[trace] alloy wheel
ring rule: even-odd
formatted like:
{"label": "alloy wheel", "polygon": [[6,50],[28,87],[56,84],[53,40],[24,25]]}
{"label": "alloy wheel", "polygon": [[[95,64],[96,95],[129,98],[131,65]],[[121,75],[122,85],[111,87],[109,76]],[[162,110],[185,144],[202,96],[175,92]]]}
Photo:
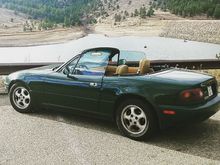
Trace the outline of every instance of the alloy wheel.
{"label": "alloy wheel", "polygon": [[29,92],[26,88],[22,87],[17,87],[13,92],[13,101],[16,106],[21,109],[25,109],[30,105],[31,101],[30,93]]}
{"label": "alloy wheel", "polygon": [[121,121],[123,126],[129,133],[136,134],[140,134],[144,132],[148,129],[149,125],[149,122],[147,117],[144,111],[144,110],[139,107],[135,105],[128,105],[122,110],[121,117]]}

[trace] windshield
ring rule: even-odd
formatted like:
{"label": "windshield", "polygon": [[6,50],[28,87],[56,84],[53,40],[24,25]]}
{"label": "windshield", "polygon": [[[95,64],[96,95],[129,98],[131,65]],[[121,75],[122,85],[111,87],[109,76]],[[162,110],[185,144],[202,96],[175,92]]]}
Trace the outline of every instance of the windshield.
{"label": "windshield", "polygon": [[140,61],[142,59],[146,58],[146,54],[144,52],[134,51],[129,51],[124,50],[120,51],[120,59],[126,59],[128,61]]}

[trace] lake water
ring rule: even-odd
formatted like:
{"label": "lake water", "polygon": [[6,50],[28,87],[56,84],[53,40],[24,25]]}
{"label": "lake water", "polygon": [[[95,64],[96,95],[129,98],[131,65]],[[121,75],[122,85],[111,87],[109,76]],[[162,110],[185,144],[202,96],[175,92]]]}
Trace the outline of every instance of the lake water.
{"label": "lake water", "polygon": [[[66,43],[51,45],[38,46],[26,47],[12,47],[0,48],[0,63],[8,63],[41,62],[63,62],[69,59],[80,52],[85,49],[96,47],[114,47],[125,50],[142,51],[146,52],[146,57],[151,60],[170,60],[193,59],[216,59],[216,54],[220,53],[220,45],[216,44],[212,44],[199,42],[189,41],[185,42],[179,39],[164,38],[160,37],[134,37],[130,36],[118,37],[106,37],[102,35],[95,34],[91,34],[83,38],[76,40],[70,41]],[[147,48],[143,47],[147,46]]]}

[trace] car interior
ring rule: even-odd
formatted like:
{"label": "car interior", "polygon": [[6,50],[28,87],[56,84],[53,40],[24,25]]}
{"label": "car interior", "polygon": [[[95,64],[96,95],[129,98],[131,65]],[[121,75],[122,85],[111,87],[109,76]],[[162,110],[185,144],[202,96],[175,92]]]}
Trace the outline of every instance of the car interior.
{"label": "car interior", "polygon": [[118,66],[114,66],[116,65],[110,61],[106,69],[106,76],[118,76],[139,75],[143,75],[154,72],[153,71],[153,70],[150,66],[150,60],[146,59],[141,59],[139,62],[139,66],[130,66],[126,64],[126,59],[125,61],[123,64],[120,64],[120,61]]}
{"label": "car interior", "polygon": [[[155,71],[150,67],[150,60],[146,59],[146,55],[143,53],[141,54],[136,52],[128,51],[122,54],[119,50],[115,49],[106,49],[108,50],[98,49],[99,50],[94,49],[96,50],[91,50],[84,53],[83,58],[78,57],[70,62],[68,64],[64,69],[62,72],[67,75],[68,73],[82,75],[101,75],[105,74],[105,76],[135,76],[149,74]],[[105,63],[105,57],[109,57]]]}

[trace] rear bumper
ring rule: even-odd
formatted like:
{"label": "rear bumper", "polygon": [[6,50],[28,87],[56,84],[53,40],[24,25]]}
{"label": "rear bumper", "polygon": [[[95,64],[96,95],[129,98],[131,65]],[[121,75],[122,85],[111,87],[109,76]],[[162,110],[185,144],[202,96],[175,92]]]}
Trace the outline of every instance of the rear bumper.
{"label": "rear bumper", "polygon": [[[160,126],[162,129],[167,127],[179,125],[192,123],[195,122],[199,122],[209,118],[210,117],[220,110],[220,94],[218,94],[215,98],[209,101],[205,104],[198,106],[159,106],[159,110]],[[163,114],[163,110],[168,110],[166,109],[172,110],[176,112],[177,113],[173,115],[169,115]]]}

